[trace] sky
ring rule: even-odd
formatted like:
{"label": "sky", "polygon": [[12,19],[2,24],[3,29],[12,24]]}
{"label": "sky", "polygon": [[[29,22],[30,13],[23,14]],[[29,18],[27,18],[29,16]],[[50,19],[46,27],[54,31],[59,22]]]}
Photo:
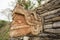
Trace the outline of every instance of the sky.
{"label": "sky", "polygon": [[[10,21],[11,20],[12,21],[11,15],[9,15],[10,17],[10,19],[7,18],[9,17],[5,16],[9,14],[9,12],[7,12],[7,11],[9,11],[4,9],[9,9],[13,10],[17,1],[18,0],[0,0],[0,20],[5,20]],[[35,7],[38,5],[36,1],[37,0],[31,0],[31,2],[33,2],[34,5],[35,3]],[[3,10],[5,10],[6,12],[2,13]],[[43,1],[42,3],[44,3]],[[4,14],[5,14],[5,15],[4,16]]]}
{"label": "sky", "polygon": [[[9,21],[8,17],[6,15],[8,15],[7,13],[1,13],[2,11],[8,8],[10,8],[12,11],[14,9],[16,2],[16,0],[0,0],[0,20],[5,20]],[[5,15],[3,14],[7,14]],[[8,11],[8,13],[9,13],[9,12]]]}
{"label": "sky", "polygon": [[[5,20],[9,21],[13,19],[12,18],[8,19],[8,18],[9,17],[5,16],[9,14],[9,12],[5,13],[7,12],[1,13],[3,10],[8,11],[4,9],[11,8],[9,9],[13,10],[17,1],[15,0],[0,0],[0,20]],[[37,4],[36,0],[32,1],[30,1]],[[13,5],[13,6],[12,7],[12,5]],[[5,14],[5,15],[4,16],[4,14]]]}

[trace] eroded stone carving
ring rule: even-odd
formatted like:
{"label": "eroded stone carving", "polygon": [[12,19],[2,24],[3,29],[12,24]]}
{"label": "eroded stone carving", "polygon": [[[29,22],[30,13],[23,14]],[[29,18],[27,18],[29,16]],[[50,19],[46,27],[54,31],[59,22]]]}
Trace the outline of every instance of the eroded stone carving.
{"label": "eroded stone carving", "polygon": [[10,35],[12,37],[22,36],[27,35],[31,33],[31,34],[35,35],[39,34],[42,29],[42,27],[41,18],[38,18],[38,17],[34,11],[30,11],[23,9],[23,7],[18,4],[17,4],[13,12],[13,20],[11,24],[11,28]]}

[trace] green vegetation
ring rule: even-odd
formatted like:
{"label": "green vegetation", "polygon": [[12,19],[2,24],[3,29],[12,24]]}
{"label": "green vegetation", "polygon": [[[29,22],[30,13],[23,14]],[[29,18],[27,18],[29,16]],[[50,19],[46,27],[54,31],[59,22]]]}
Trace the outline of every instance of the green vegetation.
{"label": "green vegetation", "polygon": [[[32,3],[31,0],[26,0],[28,1],[24,0],[18,0],[18,3],[24,7],[25,9],[30,10],[32,9],[33,10],[35,9],[34,6],[36,5]],[[42,0],[36,0],[38,4],[38,7],[40,5]],[[34,9],[33,9],[33,8],[34,8]]]}
{"label": "green vegetation", "polygon": [[7,24],[6,25],[7,21],[1,20],[0,20],[0,28],[6,26]]}
{"label": "green vegetation", "polygon": [[0,40],[8,40],[9,38],[9,26],[7,21],[1,20],[0,21]]}

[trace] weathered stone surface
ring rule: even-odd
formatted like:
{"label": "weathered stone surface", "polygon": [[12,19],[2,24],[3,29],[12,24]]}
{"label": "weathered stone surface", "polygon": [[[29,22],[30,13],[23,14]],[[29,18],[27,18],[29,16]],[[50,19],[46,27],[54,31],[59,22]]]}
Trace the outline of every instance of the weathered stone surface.
{"label": "weathered stone surface", "polygon": [[36,13],[35,15],[33,11],[32,13],[30,12],[29,12],[26,10],[20,7],[18,6],[20,5],[17,5],[13,12],[13,20],[11,24],[10,32],[10,36],[13,37],[24,36],[30,34],[34,35],[38,35],[42,29],[41,21],[41,17],[40,20],[38,19],[36,19]]}
{"label": "weathered stone surface", "polygon": [[[60,22],[60,0],[50,0],[50,1],[43,5],[39,7],[36,10],[34,10],[36,12],[36,14],[32,13],[32,15],[30,15],[30,14],[28,15],[27,11],[21,11],[21,8],[20,11],[18,9],[16,10],[16,15],[15,15],[15,11],[13,15],[13,22],[12,22],[11,31],[10,32],[11,34],[13,33],[13,35],[10,36],[14,36],[17,37],[18,36],[26,35],[30,33],[32,33],[33,34],[36,33],[36,32],[39,33],[43,28],[42,28],[42,25],[44,28],[48,28],[43,31],[50,32],[50,33],[57,33],[60,34],[60,29],[55,29],[53,27],[58,27],[59,26],[60,27],[60,25],[59,25],[60,23],[59,22]],[[43,23],[42,24],[40,20],[41,18],[44,18],[42,19]],[[40,29],[40,31],[35,29],[39,28]],[[59,14],[59,16],[57,16]],[[38,20],[37,22],[36,20]],[[32,27],[31,25],[33,25]],[[16,17],[17,14],[17,17]],[[27,18],[27,19],[24,19]],[[18,15],[18,14],[20,14]],[[58,14],[56,15],[56,14]],[[36,15],[34,16],[34,15]],[[20,20],[22,20],[20,21]],[[28,24],[28,23],[30,23]],[[35,25],[35,24],[37,24]],[[39,27],[39,26],[41,26]],[[36,28],[36,27],[38,27]],[[35,38],[34,39],[35,40]],[[18,10],[18,11],[17,11]],[[21,12],[20,11],[21,11]],[[15,16],[14,15],[15,15]],[[52,16],[51,15],[52,15]],[[38,17],[38,18],[37,17]],[[36,19],[37,18],[37,19]],[[27,21],[26,20],[27,20]],[[59,21],[59,22],[58,21]],[[30,24],[30,25],[29,25]],[[53,26],[53,27],[52,26]],[[50,28],[50,29],[49,29]],[[37,32],[38,31],[38,32]],[[13,33],[14,32],[14,33]],[[17,34],[16,34],[17,33]],[[39,39],[38,40],[39,40]]]}

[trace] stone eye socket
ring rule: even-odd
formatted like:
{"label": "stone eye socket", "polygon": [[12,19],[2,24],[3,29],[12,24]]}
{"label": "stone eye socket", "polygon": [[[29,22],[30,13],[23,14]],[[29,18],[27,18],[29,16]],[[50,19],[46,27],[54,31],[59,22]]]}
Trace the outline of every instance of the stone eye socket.
{"label": "stone eye socket", "polygon": [[33,15],[35,14],[31,13],[32,16],[35,16]]}

